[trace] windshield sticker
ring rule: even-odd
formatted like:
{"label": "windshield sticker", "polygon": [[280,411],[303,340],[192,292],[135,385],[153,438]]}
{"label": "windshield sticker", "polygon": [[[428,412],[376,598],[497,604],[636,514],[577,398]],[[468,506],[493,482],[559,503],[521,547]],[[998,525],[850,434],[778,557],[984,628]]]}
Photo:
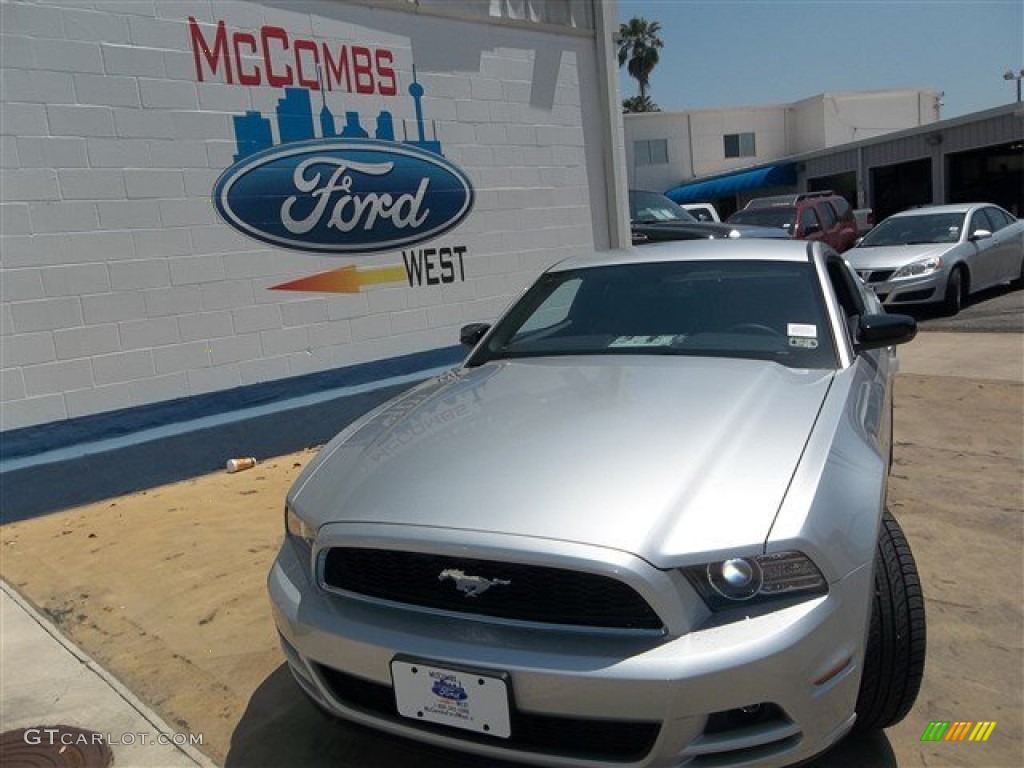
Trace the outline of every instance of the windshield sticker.
{"label": "windshield sticker", "polygon": [[818,342],[816,338],[796,337],[791,336],[789,339],[789,346],[798,348],[809,349],[816,349],[818,346]]}
{"label": "windshield sticker", "polygon": [[658,336],[622,336],[617,338],[611,342],[610,347],[650,347],[655,346],[659,347],[672,346],[674,339],[677,337],[673,335],[662,335]]}
{"label": "windshield sticker", "polygon": [[812,338],[817,338],[817,332],[816,325],[808,324],[789,323],[787,326],[787,335],[791,337]]}

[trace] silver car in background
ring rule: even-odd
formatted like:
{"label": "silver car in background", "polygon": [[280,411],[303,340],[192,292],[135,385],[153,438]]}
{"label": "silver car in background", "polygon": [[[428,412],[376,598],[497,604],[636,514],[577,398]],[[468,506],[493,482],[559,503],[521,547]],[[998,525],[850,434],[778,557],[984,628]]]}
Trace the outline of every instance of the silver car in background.
{"label": "silver car in background", "polygon": [[916,208],[893,215],[871,230],[856,247],[844,255],[888,308],[940,302],[948,315],[957,314],[966,303],[970,295],[991,287],[1013,281],[1024,281],[1024,224],[1002,208],[991,204],[973,203]]}
{"label": "silver car in background", "polygon": [[852,728],[881,729],[901,720],[915,701],[925,664],[924,602],[913,558],[898,523],[885,509],[891,455],[893,350],[917,331],[912,317],[887,315],[838,254],[817,242],[705,239],[567,259],[542,275],[495,325],[466,325],[461,340],[474,349],[461,367],[410,390],[348,426],[306,467],[285,500],[285,540],[268,579],[274,615],[290,669],[301,688],[325,711],[393,734],[496,759],[561,768],[790,765],[826,750]]}

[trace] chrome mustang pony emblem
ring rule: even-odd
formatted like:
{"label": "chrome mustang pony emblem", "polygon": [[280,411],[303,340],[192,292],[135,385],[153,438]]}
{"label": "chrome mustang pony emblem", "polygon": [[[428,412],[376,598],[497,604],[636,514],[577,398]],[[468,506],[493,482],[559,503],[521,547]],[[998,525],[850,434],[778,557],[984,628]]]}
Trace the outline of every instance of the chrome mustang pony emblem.
{"label": "chrome mustang pony emblem", "polygon": [[455,584],[456,588],[466,596],[471,598],[479,596],[494,586],[506,586],[511,584],[511,580],[491,579],[474,575],[467,575],[460,569],[446,569],[438,575],[438,581],[452,580]]}

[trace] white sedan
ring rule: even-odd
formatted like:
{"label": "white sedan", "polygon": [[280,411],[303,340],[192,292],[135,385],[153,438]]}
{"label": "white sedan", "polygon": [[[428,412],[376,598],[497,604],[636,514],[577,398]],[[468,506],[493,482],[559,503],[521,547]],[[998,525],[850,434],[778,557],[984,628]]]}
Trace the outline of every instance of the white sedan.
{"label": "white sedan", "polygon": [[1024,280],[1024,223],[996,205],[981,202],[916,208],[893,215],[874,228],[856,247],[845,254],[850,264],[875,292],[886,307],[933,303],[942,303],[948,314],[956,314],[965,304],[969,295],[1000,284]]}

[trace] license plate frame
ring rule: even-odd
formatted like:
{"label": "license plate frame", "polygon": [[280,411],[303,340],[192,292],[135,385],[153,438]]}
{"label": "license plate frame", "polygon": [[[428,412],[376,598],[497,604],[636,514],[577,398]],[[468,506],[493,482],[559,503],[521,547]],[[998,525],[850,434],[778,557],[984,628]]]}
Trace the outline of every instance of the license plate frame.
{"label": "license plate frame", "polygon": [[396,709],[401,716],[417,722],[449,727],[500,739],[511,738],[512,704],[510,677],[506,672],[486,670],[398,655],[391,660],[391,673]]}

